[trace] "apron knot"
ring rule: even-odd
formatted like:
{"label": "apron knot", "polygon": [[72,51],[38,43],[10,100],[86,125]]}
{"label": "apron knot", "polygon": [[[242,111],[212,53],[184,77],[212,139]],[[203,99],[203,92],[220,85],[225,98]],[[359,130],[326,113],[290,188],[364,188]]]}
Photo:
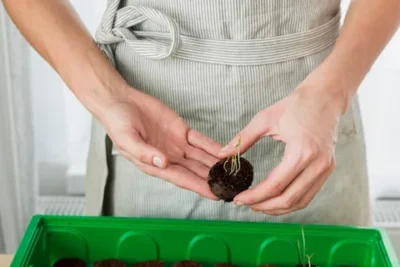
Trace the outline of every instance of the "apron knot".
{"label": "apron knot", "polygon": [[[115,44],[122,42],[126,43],[140,55],[150,59],[161,60],[173,56],[179,48],[180,42],[180,31],[176,22],[169,16],[155,9],[143,6],[129,6],[119,9],[120,0],[118,0],[109,5],[104,15],[100,26],[96,33],[95,37],[98,45],[107,55],[114,66],[115,64],[112,48]],[[146,21],[150,21],[168,30],[168,33],[154,32],[150,34],[144,31],[139,31],[133,30],[133,27]]]}
{"label": "apron knot", "polygon": [[[129,46],[137,55],[150,59],[161,60],[171,57],[213,64],[220,64],[242,66],[272,64],[291,60],[312,55],[329,48],[333,46],[338,36],[340,24],[340,10],[335,14],[329,15],[329,20],[311,29],[288,34],[271,36],[271,37],[251,39],[204,39],[189,35],[181,34],[179,26],[174,19],[159,10],[145,6],[121,6],[121,0],[113,0],[106,10],[99,28],[96,34],[97,43],[108,57],[111,63],[115,66],[115,45],[122,42]],[[166,30],[161,31],[139,30],[137,26],[145,22],[150,22]]]}

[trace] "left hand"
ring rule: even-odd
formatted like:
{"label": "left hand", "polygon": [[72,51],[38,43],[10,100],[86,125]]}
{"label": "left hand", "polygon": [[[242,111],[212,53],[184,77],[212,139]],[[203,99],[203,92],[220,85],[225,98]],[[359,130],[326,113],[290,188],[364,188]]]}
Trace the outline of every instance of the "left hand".
{"label": "left hand", "polygon": [[284,155],[280,164],[274,168],[267,178],[255,187],[244,192],[235,197],[234,202],[238,205],[249,205],[253,210],[263,212],[270,215],[281,215],[305,208],[319,191],[335,167],[335,146],[337,139],[337,130],[344,104],[340,97],[312,83],[303,83],[287,97],[258,113],[242,131],[218,155],[222,158],[235,154],[235,145],[241,137],[240,153],[244,153],[261,138],[268,136],[278,141],[283,141],[286,145]]}

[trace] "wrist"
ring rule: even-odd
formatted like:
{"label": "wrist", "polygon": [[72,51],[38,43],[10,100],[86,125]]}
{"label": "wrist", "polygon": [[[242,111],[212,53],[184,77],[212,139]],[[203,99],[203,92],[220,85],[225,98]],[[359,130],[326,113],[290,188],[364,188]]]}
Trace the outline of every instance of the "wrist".
{"label": "wrist", "polygon": [[[82,104],[83,104],[94,117],[100,120],[106,115],[105,113],[113,106],[117,103],[120,103],[125,100],[126,101],[128,93],[128,87],[125,83],[112,84],[106,83],[102,80],[97,78],[92,80],[88,80],[86,88],[78,91],[77,95]],[[134,89],[130,88],[131,92]]]}
{"label": "wrist", "polygon": [[346,80],[346,77],[332,67],[328,65],[323,64],[308,76],[304,82],[305,87],[315,90],[322,99],[325,99],[330,102],[334,110],[341,115],[345,113],[351,105],[353,97],[358,87],[354,85],[350,85],[352,81]]}
{"label": "wrist", "polygon": [[125,101],[134,90],[127,83],[119,73],[109,62],[105,55],[101,51],[96,48],[96,50],[89,52],[84,63],[80,65],[79,69],[73,71],[76,73],[70,73],[66,80],[71,90],[79,100],[94,117],[101,120],[108,108],[118,102]]}

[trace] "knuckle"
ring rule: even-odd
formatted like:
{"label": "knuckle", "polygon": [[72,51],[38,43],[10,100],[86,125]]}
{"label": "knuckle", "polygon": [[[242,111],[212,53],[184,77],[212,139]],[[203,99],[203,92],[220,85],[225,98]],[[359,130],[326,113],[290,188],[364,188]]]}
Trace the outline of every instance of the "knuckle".
{"label": "knuckle", "polygon": [[298,210],[302,210],[308,207],[310,202],[309,201],[305,201],[301,203],[298,205]]}
{"label": "knuckle", "polygon": [[282,204],[282,208],[285,209],[290,209],[294,207],[298,200],[298,196],[295,194],[288,196],[284,198],[283,197]]}
{"label": "knuckle", "polygon": [[319,150],[316,145],[315,145],[311,142],[309,142],[303,149],[303,159],[306,160],[312,159],[316,157],[318,154]]}
{"label": "knuckle", "polygon": [[319,173],[325,172],[327,170],[333,170],[335,167],[335,160],[331,155],[327,154],[323,156],[321,156],[320,163],[320,168]]}
{"label": "knuckle", "polygon": [[321,160],[319,164],[318,174],[320,174],[329,169],[331,165],[330,159],[325,159],[325,158]]}
{"label": "knuckle", "polygon": [[273,184],[270,189],[271,194],[270,192],[271,197],[276,197],[280,195],[281,195],[281,194],[284,190],[284,185],[282,183],[278,182],[274,184]]}
{"label": "knuckle", "polygon": [[281,208],[284,209],[290,209],[294,207],[294,204],[291,199],[286,199],[282,201],[282,203]]}

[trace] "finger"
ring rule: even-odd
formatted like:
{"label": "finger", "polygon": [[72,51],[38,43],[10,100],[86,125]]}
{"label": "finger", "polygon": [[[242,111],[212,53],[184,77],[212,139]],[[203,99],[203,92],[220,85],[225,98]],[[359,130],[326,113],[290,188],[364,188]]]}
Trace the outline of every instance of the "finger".
{"label": "finger", "polygon": [[294,209],[287,210],[287,209],[285,210],[276,210],[266,211],[262,213],[272,216],[280,216],[284,215],[289,214],[295,211]]}
{"label": "finger", "polygon": [[[164,177],[164,180],[173,184],[183,189],[192,191],[202,196],[212,200],[219,200],[211,191],[206,179],[202,179],[185,168],[181,166],[177,165],[172,165],[168,170],[168,172],[164,175],[160,174],[160,177]],[[158,168],[157,171],[161,171]]]}
{"label": "finger", "polygon": [[219,159],[211,155],[200,149],[195,148],[191,146],[190,145],[185,154],[187,159],[191,159],[200,162],[210,168],[216,163],[220,160]]}
{"label": "finger", "polygon": [[321,176],[317,181],[311,188],[302,198],[299,202],[297,209],[303,209],[307,207],[318,193],[332,173],[335,167],[335,163],[333,163],[331,169],[329,169],[324,173]]}
{"label": "finger", "polygon": [[272,170],[272,171],[266,179],[253,188],[245,191],[235,197],[234,202],[239,205],[245,204],[246,205],[253,205],[271,198],[279,196],[286,188],[299,174],[302,171],[306,168],[315,157],[313,152],[306,151],[301,149],[301,145],[297,142],[287,143],[283,158],[280,164]]}
{"label": "finger", "polygon": [[317,183],[313,185],[313,186],[302,199],[296,207],[289,209],[267,210],[263,211],[265,214],[273,216],[279,216],[287,214],[294,212],[298,210],[301,210],[307,207],[308,205],[320,190],[322,187],[326,180],[324,179],[320,179]]}
{"label": "finger", "polygon": [[208,185],[207,180],[200,177],[195,174],[187,169],[179,165],[171,164],[165,169],[161,169],[144,164],[132,158],[132,162],[142,171],[148,175],[162,179],[179,187],[183,189],[192,191],[206,198],[213,200],[219,200],[211,191]]}
{"label": "finger", "polygon": [[321,189],[331,173],[331,170],[328,170],[322,174],[307,192],[299,201],[295,208],[288,209],[270,210],[266,210],[263,212],[269,215],[277,216],[286,214],[299,210],[305,209],[310,203]]}
{"label": "finger", "polygon": [[186,168],[192,172],[200,177],[200,178],[207,179],[210,168],[199,162],[194,160],[186,159],[184,159],[178,164]]}
{"label": "finger", "polygon": [[321,179],[321,175],[325,174],[328,169],[332,171],[331,166],[331,162],[327,160],[327,163],[321,164],[322,160],[316,160],[309,165],[299,176],[295,178],[293,182],[288,186],[282,194],[276,197],[269,199],[265,201],[251,206],[252,210],[282,210],[291,209],[297,207],[299,203],[303,196],[305,196],[312,186],[320,179]]}
{"label": "finger", "polygon": [[198,132],[192,129],[191,128],[188,132],[187,136],[187,140],[189,144],[197,148],[202,150],[215,157],[217,157],[219,152],[222,147],[221,145],[215,142],[209,138]]}
{"label": "finger", "polygon": [[119,141],[119,145],[117,145],[117,149],[121,152],[122,151],[130,155],[138,161],[144,164],[151,165],[160,168],[166,168],[169,163],[167,156],[162,152],[158,149],[146,143],[137,132],[131,132]]}
{"label": "finger", "polygon": [[240,141],[240,153],[244,153],[260,139],[264,136],[267,131],[268,131],[266,121],[264,121],[262,116],[257,116],[252,119],[248,125],[244,128],[223,148],[221,150],[218,155],[220,158],[224,158],[233,155],[237,152],[237,146]]}

